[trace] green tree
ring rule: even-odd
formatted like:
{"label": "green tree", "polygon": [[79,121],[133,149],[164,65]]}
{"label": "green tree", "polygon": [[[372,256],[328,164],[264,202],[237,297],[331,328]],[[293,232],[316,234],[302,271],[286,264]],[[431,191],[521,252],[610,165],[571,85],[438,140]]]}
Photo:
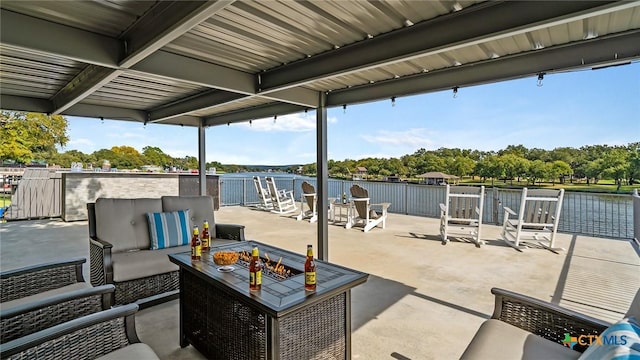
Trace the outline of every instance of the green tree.
{"label": "green tree", "polygon": [[481,159],[476,165],[476,171],[478,175],[485,179],[490,177],[492,180],[492,187],[494,184],[495,179],[505,176],[505,172],[504,165],[500,160],[498,156],[493,155],[489,155]]}
{"label": "green tree", "polygon": [[529,170],[529,177],[533,185],[535,185],[536,181],[545,179],[549,178],[550,166],[546,163],[541,160],[535,160],[530,163]]}
{"label": "green tree", "polygon": [[113,167],[125,169],[131,169],[140,168],[144,163],[142,155],[134,148],[130,146],[115,146],[111,148],[111,150],[115,156],[115,160],[111,162],[112,166]]}
{"label": "green tree", "polygon": [[503,164],[504,168],[505,177],[511,180],[511,185],[513,185],[513,179],[517,177],[519,181],[519,179],[527,173],[529,165],[529,161],[523,157],[518,155],[514,153],[507,153],[507,154],[500,156],[499,159]]}
{"label": "green tree", "polygon": [[68,142],[67,129],[68,124],[65,117],[57,115],[49,116],[44,114],[8,111],[0,111],[0,160],[11,159],[21,163],[28,163],[38,157],[41,158],[48,154],[57,152],[56,145],[64,146]]}
{"label": "green tree", "polygon": [[628,181],[631,186],[638,180],[640,180],[640,141],[635,143],[629,144],[628,148],[629,150],[629,156],[628,160],[629,164],[628,175]]}
{"label": "green tree", "polygon": [[573,171],[570,165],[564,161],[560,160],[557,160],[552,162],[549,168],[549,176],[552,180],[552,184],[554,184],[557,177],[559,179],[560,183],[564,183],[565,176],[572,175]]}
{"label": "green tree", "polygon": [[173,158],[165,153],[158,147],[147,146],[142,149],[143,161],[148,165],[155,165],[163,167],[169,167],[173,162]]}
{"label": "green tree", "polygon": [[466,156],[457,156],[453,158],[453,161],[449,168],[449,173],[457,176],[461,178],[465,176],[473,174],[476,165],[475,161],[470,158]]}
{"label": "green tree", "polygon": [[623,180],[626,176],[629,169],[628,157],[628,153],[624,150],[620,148],[615,148],[610,151],[604,156],[602,164],[603,164],[602,171],[603,177],[613,179],[615,180],[617,186],[616,191],[619,191]]}

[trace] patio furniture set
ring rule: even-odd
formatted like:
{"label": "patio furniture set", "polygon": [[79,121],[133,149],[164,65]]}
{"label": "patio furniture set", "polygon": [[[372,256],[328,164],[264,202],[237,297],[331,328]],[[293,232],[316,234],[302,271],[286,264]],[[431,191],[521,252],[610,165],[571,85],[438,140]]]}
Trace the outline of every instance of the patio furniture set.
{"label": "patio furniture set", "polygon": [[[563,249],[555,247],[555,239],[558,228],[564,195],[564,189],[522,189],[519,211],[517,212],[508,207],[504,207],[503,227],[501,232],[502,238],[508,245],[520,251],[525,248],[531,246],[541,247],[556,252]],[[440,231],[443,244],[449,242],[451,237],[464,241],[468,240],[478,247],[484,244],[481,235],[485,190],[484,186],[479,187],[447,185],[445,202],[440,204]],[[532,240],[538,244],[533,244]]]}
{"label": "patio furniture set", "polygon": [[180,286],[178,266],[169,261],[168,254],[189,251],[191,228],[204,220],[211,224],[212,245],[244,241],[244,225],[215,224],[212,198],[208,196],[165,196],[159,199],[117,199],[101,198],[87,205],[89,214],[90,284],[84,281],[82,267],[86,259],[71,260],[59,263],[44,264],[5,272],[0,275],[2,298],[1,318],[2,322],[2,358],[101,358],[114,359],[123,358],[158,359],[152,349],[140,342],[136,334],[134,315],[138,308],[177,298]]}
{"label": "patio furniture set", "polygon": [[[376,227],[385,228],[387,217],[387,211],[391,204],[387,203],[373,204],[366,189],[356,184],[350,188],[351,199],[343,203],[338,199],[329,199],[328,219],[335,224],[344,224],[345,228],[349,229],[355,226],[361,227],[363,231],[367,232]],[[297,211],[297,207],[292,191],[278,190],[273,177],[266,177],[267,188],[263,188],[260,176],[253,176],[254,183],[259,200],[257,208],[280,214],[288,214]],[[296,220],[308,219],[311,224],[318,220],[317,195],[313,185],[306,181],[301,184],[302,192],[300,202],[300,213],[296,216]],[[343,222],[342,210],[347,213]]]}
{"label": "patio furniture set", "polygon": [[[2,322],[0,358],[14,359],[31,358],[58,359],[63,358],[112,359],[125,358],[158,359],[153,350],[138,339],[135,327],[135,314],[138,308],[180,297],[180,346],[192,344],[205,355],[231,359],[240,351],[266,359],[318,358],[328,354],[336,358],[350,359],[350,288],[366,281],[367,274],[318,260],[318,278],[326,278],[315,293],[307,294],[303,289],[300,274],[284,280],[265,277],[262,294],[250,293],[243,272],[220,273],[207,256],[196,267],[191,262],[187,245],[151,250],[158,240],[149,226],[148,213],[173,214],[182,212],[183,231],[205,219],[212,225],[213,246],[236,251],[246,250],[256,245],[275,256],[282,256],[284,265],[297,272],[303,256],[252,241],[245,241],[243,225],[215,224],[211,197],[164,197],[160,199],[98,199],[95,204],[88,204],[89,214],[91,285],[84,281],[82,268],[87,259],[79,259],[12,270],[0,274],[1,305],[0,318]],[[613,325],[550,303],[500,289],[491,289],[496,298],[494,315],[480,327],[462,355],[463,359],[508,358],[602,358],[606,352],[638,354],[639,339],[640,290],[624,319]],[[447,202],[442,207],[453,227],[465,225],[479,228],[481,221],[468,220],[470,213],[477,215],[481,206],[483,189],[448,189]],[[506,232],[513,224],[516,237],[535,218],[548,222],[556,220],[546,214],[553,213],[556,219],[562,199],[562,191],[556,197],[524,190],[523,204],[535,195],[544,197],[535,201],[538,209],[541,203],[556,201],[557,205],[541,212],[522,205],[517,220],[521,222],[503,226]],[[306,331],[321,335],[309,354]],[[227,339],[225,343],[213,344],[207,333],[218,339]],[[547,229],[535,224],[531,230],[537,233]],[[624,335],[625,343],[613,341]],[[553,247],[553,229],[549,243]],[[234,331],[224,336],[226,328]],[[321,339],[331,339],[330,343],[323,343]]]}

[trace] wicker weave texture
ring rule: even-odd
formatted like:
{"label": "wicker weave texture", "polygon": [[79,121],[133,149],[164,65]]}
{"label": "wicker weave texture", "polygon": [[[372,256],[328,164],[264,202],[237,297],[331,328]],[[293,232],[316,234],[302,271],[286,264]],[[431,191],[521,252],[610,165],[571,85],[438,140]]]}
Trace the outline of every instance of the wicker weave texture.
{"label": "wicker weave texture", "polygon": [[115,305],[122,305],[136,302],[137,301],[152,296],[179,289],[179,271],[173,271],[173,272],[156,275],[114,284],[116,288],[115,291]]}
{"label": "wicker weave texture", "polygon": [[72,284],[77,282],[76,269],[76,265],[72,264],[46,269],[44,269],[14,276],[0,280],[0,302],[5,302],[21,298]]}
{"label": "wicker weave texture", "polygon": [[600,327],[595,327],[588,322],[582,321],[578,318],[569,316],[543,308],[533,304],[504,297],[502,299],[502,308],[500,316],[500,320],[562,345],[566,333],[576,336],[582,334],[590,334],[599,335],[604,329]]}
{"label": "wicker weave texture", "polygon": [[267,360],[267,349],[277,338],[280,351],[277,358],[285,360],[315,359],[319,360],[334,359],[346,359],[346,338],[351,335],[346,332],[346,318],[347,298],[345,293],[341,293],[331,298],[305,308],[282,319],[271,319],[278,322],[279,334],[269,334],[266,329],[267,315],[239,300],[217,289],[197,276],[185,271],[183,285],[183,330],[190,343],[209,358],[235,360],[247,359],[258,360]]}
{"label": "wicker weave texture", "polygon": [[124,318],[119,318],[110,321],[104,322],[87,327],[61,337],[48,341],[10,357],[7,359],[16,360],[37,359],[41,360],[78,359],[92,360],[121,348],[130,344],[126,336]]}
{"label": "wicker weave texture", "polygon": [[90,281],[93,286],[98,286],[106,284],[106,279],[104,266],[103,251],[101,247],[97,246],[90,242]]}
{"label": "wicker weave texture", "polygon": [[184,300],[183,326],[185,335],[194,346],[209,358],[235,360],[251,359],[256,360],[266,360],[266,315],[254,309],[216,289],[205,281],[187,272],[183,272],[185,280],[183,284]]}
{"label": "wicker weave texture", "polygon": [[345,292],[319,303],[315,304],[281,320],[280,325],[280,359],[287,360],[307,359],[312,360],[346,359],[346,325],[345,310],[347,306]]}
{"label": "wicker weave texture", "polygon": [[86,315],[98,312],[102,310],[102,294],[95,295],[71,300],[36,310],[20,314],[19,315],[1,320],[1,326],[0,343],[4,343],[12,340],[80,317]]}

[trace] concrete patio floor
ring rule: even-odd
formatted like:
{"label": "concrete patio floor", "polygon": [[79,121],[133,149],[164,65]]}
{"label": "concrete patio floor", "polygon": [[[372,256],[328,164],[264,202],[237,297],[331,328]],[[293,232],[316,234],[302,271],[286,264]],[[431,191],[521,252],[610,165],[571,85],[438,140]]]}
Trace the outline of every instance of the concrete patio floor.
{"label": "concrete patio floor", "polygon": [[[499,240],[500,226],[483,225],[483,239],[488,243],[480,249],[469,243],[453,241],[444,246],[440,243],[438,219],[390,214],[385,230],[377,228],[368,233],[329,224],[329,261],[371,274],[368,282],[352,290],[352,359],[454,359],[460,356],[482,322],[492,314],[494,303],[490,288],[500,287],[561,305],[609,321],[621,319],[640,285],[640,260],[637,247],[627,240],[608,239],[569,234],[559,234],[557,244],[567,250],[557,254],[541,249],[528,249],[520,253]],[[85,221],[69,223],[54,220],[19,221],[0,224],[0,271],[72,257],[88,257],[88,229]],[[281,216],[244,207],[223,207],[216,215],[216,222],[245,224],[247,238],[303,253],[307,244],[316,244],[316,224],[295,220],[295,215]],[[142,341],[150,345],[162,359],[196,359],[204,357],[191,347],[181,349],[178,344],[178,300],[139,311],[136,320],[138,333]],[[84,269],[88,279],[88,263]]]}

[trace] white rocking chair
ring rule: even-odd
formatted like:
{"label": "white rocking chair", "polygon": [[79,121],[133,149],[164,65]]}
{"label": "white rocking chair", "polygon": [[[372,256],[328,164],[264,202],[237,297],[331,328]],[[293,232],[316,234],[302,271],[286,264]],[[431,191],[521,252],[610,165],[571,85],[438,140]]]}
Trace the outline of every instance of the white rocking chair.
{"label": "white rocking chair", "polygon": [[481,230],[484,200],[484,186],[479,187],[463,186],[455,186],[447,185],[445,203],[439,204],[441,213],[440,216],[441,220],[440,229],[443,244],[449,243],[450,234],[457,233],[457,239],[464,239],[461,235],[470,235],[473,243],[478,247],[485,243],[481,238]]}
{"label": "white rocking chair", "polygon": [[293,191],[278,191],[275,181],[273,177],[265,177],[267,185],[269,190],[271,201],[273,207],[271,211],[275,213],[284,214],[293,212],[297,210],[297,207],[294,198]]}
{"label": "white rocking chair", "polygon": [[[359,225],[363,226],[363,231],[367,232],[377,226],[381,226],[384,230],[386,224],[387,210],[391,203],[387,203],[371,204],[367,190],[356,184],[349,188],[352,196],[352,203],[356,211],[350,211],[351,217],[344,228],[350,228]],[[379,214],[376,210],[380,211]]]}
{"label": "white rocking chair", "polygon": [[257,208],[262,210],[269,211],[273,209],[272,201],[268,190],[262,187],[262,183],[259,176],[254,176],[253,179],[255,188],[258,196],[259,202],[256,206]]}
{"label": "white rocking chair", "polygon": [[[528,236],[532,237],[541,246],[554,252],[565,249],[555,247],[555,240],[563,201],[564,189],[530,189],[524,188],[522,193],[519,212],[517,213],[508,207],[504,207],[505,212],[503,225],[502,236],[504,241],[511,246],[519,250],[525,248],[527,244],[523,237]],[[514,219],[510,216],[518,216]]]}
{"label": "white rocking chair", "polygon": [[[306,181],[304,181],[301,186],[302,190],[301,199],[301,210],[299,215],[295,218],[299,221],[309,217],[309,222],[312,223],[316,222],[318,218],[317,209],[317,197],[315,189],[313,185]],[[305,203],[307,204],[308,210],[304,210],[305,208]]]}

